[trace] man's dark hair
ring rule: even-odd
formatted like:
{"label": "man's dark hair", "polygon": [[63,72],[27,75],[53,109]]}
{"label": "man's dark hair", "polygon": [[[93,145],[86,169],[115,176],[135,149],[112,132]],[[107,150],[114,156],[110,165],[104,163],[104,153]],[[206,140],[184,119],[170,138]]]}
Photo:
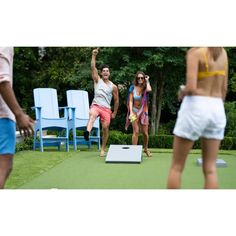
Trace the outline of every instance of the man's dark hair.
{"label": "man's dark hair", "polygon": [[109,66],[105,64],[104,64],[100,66],[100,70],[101,72],[104,68],[108,68],[109,70]]}

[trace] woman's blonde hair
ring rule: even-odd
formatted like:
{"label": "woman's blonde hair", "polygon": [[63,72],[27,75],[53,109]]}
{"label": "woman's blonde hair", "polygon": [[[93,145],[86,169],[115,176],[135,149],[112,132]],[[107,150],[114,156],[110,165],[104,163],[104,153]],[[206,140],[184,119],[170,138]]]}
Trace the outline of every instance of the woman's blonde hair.
{"label": "woman's blonde hair", "polygon": [[208,47],[208,51],[209,49],[210,54],[214,61],[216,61],[219,57],[223,51],[223,48],[221,47]]}

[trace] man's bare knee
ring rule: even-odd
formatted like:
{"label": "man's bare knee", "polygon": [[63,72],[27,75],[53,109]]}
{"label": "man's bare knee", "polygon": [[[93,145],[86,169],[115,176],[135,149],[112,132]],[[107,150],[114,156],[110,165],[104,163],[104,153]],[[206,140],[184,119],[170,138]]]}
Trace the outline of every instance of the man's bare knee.
{"label": "man's bare knee", "polygon": [[109,126],[110,124],[105,122],[103,123],[102,124],[102,130],[105,131],[109,131]]}

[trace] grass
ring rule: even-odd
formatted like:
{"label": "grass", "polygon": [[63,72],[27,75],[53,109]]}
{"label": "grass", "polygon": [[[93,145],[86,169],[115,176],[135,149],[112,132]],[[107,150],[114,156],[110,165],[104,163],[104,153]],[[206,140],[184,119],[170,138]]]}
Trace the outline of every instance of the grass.
{"label": "grass", "polygon": [[72,154],[73,153],[59,152],[43,152],[43,153],[35,151],[22,151],[15,154],[14,159],[14,163],[13,170],[6,184],[5,188],[17,188],[33,179],[38,176],[48,171],[71,156]]}
{"label": "grass", "polygon": [[[111,164],[105,163],[105,159],[99,157],[99,153],[96,148],[90,150],[85,148],[80,151],[71,151],[68,153],[62,151],[48,150],[43,153],[36,151],[23,151],[16,154],[14,160],[14,168],[5,186],[8,189],[49,189],[53,188],[64,189],[165,189],[167,177],[171,161],[171,154],[172,150],[166,149],[152,149],[153,157],[148,160],[144,154],[142,164]],[[200,157],[200,150],[193,150],[188,158],[182,179],[182,188],[187,189],[201,189],[203,185],[203,178],[201,168],[196,165],[196,159]],[[227,161],[228,167],[224,168],[218,168],[219,184],[221,189],[236,189],[236,151],[221,151],[218,157]]]}

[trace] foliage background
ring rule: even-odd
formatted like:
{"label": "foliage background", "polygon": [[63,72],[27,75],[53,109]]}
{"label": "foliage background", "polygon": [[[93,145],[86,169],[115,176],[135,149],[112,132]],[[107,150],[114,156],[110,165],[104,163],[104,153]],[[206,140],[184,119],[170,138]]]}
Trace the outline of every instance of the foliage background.
{"label": "foliage background", "polygon": [[[117,85],[119,85],[120,104],[117,118],[111,122],[111,130],[117,130],[125,132],[124,128],[126,113],[126,106],[127,92],[136,72],[140,69],[150,76],[150,82],[153,90],[149,97],[150,129],[150,134],[171,134],[175,122],[177,111],[180,105],[176,99],[176,95],[179,85],[185,83],[185,55],[188,48],[184,47],[100,47],[99,53],[97,57],[97,69],[102,64],[108,64],[110,68],[111,74],[110,79]],[[14,89],[21,106],[34,118],[34,114],[31,108],[33,105],[33,89],[40,87],[49,87],[57,89],[58,94],[59,106],[66,106],[66,90],[73,89],[88,90],[90,101],[91,102],[93,98],[93,82],[91,78],[90,66],[92,47],[16,47],[14,58]],[[235,136],[236,132],[236,105],[235,101],[236,91],[236,47],[226,47],[229,58],[229,89],[225,104],[228,121],[226,135],[231,136]],[[127,133],[130,133],[130,128]]]}

